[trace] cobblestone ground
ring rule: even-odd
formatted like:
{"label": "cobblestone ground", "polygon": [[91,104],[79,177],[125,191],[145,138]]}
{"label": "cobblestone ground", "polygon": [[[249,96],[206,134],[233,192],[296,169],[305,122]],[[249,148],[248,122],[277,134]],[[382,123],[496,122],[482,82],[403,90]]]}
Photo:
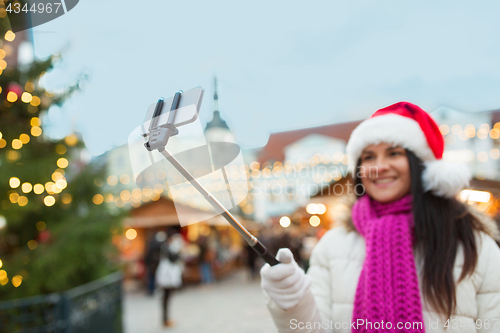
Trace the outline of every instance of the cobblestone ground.
{"label": "cobblestone ground", "polygon": [[161,321],[161,296],[159,291],[153,296],[148,296],[141,290],[131,290],[128,286],[124,298],[124,317],[125,333],[155,333],[159,332],[188,333],[204,332],[209,333],[252,333],[277,332],[265,305],[259,281],[249,281],[245,272],[240,271],[211,286],[188,286],[178,291],[171,297],[170,308],[170,317],[176,322],[176,326],[172,328],[163,328]]}

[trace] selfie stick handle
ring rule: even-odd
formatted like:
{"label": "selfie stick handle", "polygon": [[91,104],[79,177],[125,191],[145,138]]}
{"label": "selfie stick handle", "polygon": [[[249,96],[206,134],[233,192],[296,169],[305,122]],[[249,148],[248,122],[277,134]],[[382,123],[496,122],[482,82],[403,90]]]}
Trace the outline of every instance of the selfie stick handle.
{"label": "selfie stick handle", "polygon": [[236,219],[227,209],[194,178],[189,171],[185,169],[173,155],[171,155],[165,148],[157,150],[191,183],[195,187],[216,210],[217,212],[221,212],[221,214],[238,232],[253,249],[268,263],[273,266],[279,263],[263,244],[242,225]]}

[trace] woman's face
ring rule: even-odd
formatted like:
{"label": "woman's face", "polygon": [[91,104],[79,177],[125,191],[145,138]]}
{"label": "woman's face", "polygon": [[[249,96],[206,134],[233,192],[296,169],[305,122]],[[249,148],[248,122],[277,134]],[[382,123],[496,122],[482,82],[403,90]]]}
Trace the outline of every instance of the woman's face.
{"label": "woman's face", "polygon": [[410,192],[411,182],[409,164],[405,148],[386,143],[379,143],[381,144],[367,146],[363,151],[361,155],[361,167],[358,174],[364,187],[366,193],[373,199],[379,202],[384,203],[391,202],[401,198]]}

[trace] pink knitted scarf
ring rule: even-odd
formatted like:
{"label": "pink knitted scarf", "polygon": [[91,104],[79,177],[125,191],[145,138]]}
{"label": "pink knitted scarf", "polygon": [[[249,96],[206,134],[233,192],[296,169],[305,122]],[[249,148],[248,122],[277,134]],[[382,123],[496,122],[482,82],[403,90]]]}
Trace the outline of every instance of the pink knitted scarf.
{"label": "pink knitted scarf", "polygon": [[[412,247],[414,239],[412,208],[412,196],[408,195],[394,202],[382,204],[365,195],[358,199],[353,208],[352,213],[353,222],[356,228],[365,239],[366,247],[366,255],[358,282],[356,291],[353,315],[353,322],[364,320],[364,324],[356,327],[351,331],[356,333],[403,332],[421,333],[425,331],[420,297],[418,280]],[[414,322],[422,323],[418,327],[414,326]]]}

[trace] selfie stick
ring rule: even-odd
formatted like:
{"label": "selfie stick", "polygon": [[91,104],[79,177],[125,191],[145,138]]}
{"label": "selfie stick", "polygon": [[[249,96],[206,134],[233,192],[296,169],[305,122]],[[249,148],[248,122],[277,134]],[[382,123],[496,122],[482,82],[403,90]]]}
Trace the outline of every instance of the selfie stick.
{"label": "selfie stick", "polygon": [[164,102],[163,98],[159,99],[156,105],[151,121],[149,129],[149,139],[145,144],[146,149],[149,151],[157,150],[196,188],[215,209],[217,212],[222,211],[221,215],[229,222],[252,248],[270,265],[273,266],[279,263],[263,244],[244,227],[217,199],[204,188],[202,184],[195,179],[188,170],[183,167],[180,163],[165,147],[170,137],[180,133],[175,126],[175,119],[179,103],[182,95],[182,91],[178,91],[174,96],[168,120],[165,125],[158,126],[158,119],[161,114]]}

